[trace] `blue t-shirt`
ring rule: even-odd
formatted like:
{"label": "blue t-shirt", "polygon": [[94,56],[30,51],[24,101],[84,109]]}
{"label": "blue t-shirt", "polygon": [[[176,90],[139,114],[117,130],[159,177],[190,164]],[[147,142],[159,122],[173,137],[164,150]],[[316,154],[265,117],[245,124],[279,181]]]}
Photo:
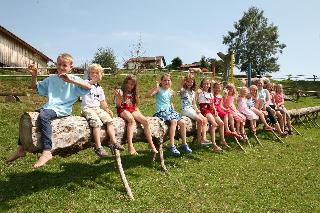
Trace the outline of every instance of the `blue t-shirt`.
{"label": "blue t-shirt", "polygon": [[[47,109],[51,109],[55,111],[58,117],[66,116],[71,114],[73,104],[75,103],[79,96],[87,95],[90,91],[74,84],[65,82],[56,74],[54,74],[37,83],[37,90],[39,95],[48,97],[47,103],[40,108]],[[78,81],[84,81],[81,78],[71,74],[67,74],[69,78]]]}
{"label": "blue t-shirt", "polygon": [[170,89],[165,90],[161,88],[160,88],[159,92],[156,95],[156,110],[157,112],[162,111],[169,111],[171,108],[171,98],[172,94],[170,90]]}

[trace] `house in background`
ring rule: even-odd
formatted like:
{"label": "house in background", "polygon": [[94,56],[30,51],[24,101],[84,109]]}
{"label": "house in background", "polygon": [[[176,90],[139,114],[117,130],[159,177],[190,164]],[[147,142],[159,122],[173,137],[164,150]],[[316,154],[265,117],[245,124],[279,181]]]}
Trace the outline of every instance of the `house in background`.
{"label": "house in background", "polygon": [[47,67],[48,62],[53,62],[53,60],[18,37],[0,25],[0,67],[25,67],[34,62],[38,67]]}
{"label": "house in background", "polygon": [[194,62],[196,63],[188,64],[184,64],[179,67],[180,70],[189,70],[189,68],[201,68],[201,64],[198,62]]}
{"label": "house in background", "polygon": [[143,57],[131,58],[124,63],[124,68],[127,69],[144,69],[161,68],[165,68],[166,64],[164,56],[156,56],[154,57]]}

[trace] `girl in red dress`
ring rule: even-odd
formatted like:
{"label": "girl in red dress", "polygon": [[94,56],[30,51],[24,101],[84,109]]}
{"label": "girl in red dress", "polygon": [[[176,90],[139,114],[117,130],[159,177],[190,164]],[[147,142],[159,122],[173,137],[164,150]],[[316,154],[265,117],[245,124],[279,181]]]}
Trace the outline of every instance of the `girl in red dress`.
{"label": "girl in red dress", "polygon": [[138,154],[135,149],[132,142],[133,134],[133,129],[136,124],[136,121],[142,124],[144,128],[144,132],[150,148],[154,153],[158,153],[158,152],[153,143],[149,123],[146,117],[142,115],[138,108],[137,82],[133,75],[128,75],[124,80],[123,84],[121,89],[116,90],[115,97],[117,112],[118,116],[124,119],[127,123],[127,130],[128,150],[129,154],[134,155]]}

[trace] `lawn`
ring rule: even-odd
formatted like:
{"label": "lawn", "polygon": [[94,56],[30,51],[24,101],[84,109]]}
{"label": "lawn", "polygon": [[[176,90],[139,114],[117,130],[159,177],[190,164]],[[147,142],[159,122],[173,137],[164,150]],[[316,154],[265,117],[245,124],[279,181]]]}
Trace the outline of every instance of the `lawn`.
{"label": "lawn", "polygon": [[[22,103],[6,103],[3,97],[0,97],[0,154],[1,158],[0,171],[0,212],[320,212],[320,160],[319,156],[320,144],[319,128],[306,129],[302,127],[296,126],[303,136],[294,135],[284,139],[285,143],[281,144],[270,134],[258,131],[263,147],[257,145],[251,148],[245,145],[246,153],[242,151],[230,140],[232,149],[221,154],[213,153],[207,148],[197,148],[192,145],[194,153],[176,158],[172,157],[169,152],[165,150],[165,162],[169,172],[161,173],[159,160],[155,162],[151,162],[151,154],[144,143],[137,143],[136,147],[141,155],[135,156],[129,156],[126,150],[122,152],[122,163],[128,180],[135,198],[134,202],[129,200],[123,187],[112,157],[101,160],[97,158],[92,149],[87,149],[66,158],[57,156],[42,168],[36,170],[31,167],[36,160],[36,155],[30,154],[9,165],[3,163],[7,156],[15,151],[18,134],[18,127],[20,115],[26,111],[31,111],[43,104],[45,100],[27,88],[31,79],[23,78],[0,78],[0,91],[28,92],[31,96],[22,98]],[[108,96],[109,105],[113,107],[111,91],[119,86],[124,77],[119,75],[104,78],[102,84]],[[155,85],[158,75],[139,76],[139,93],[143,94]],[[298,103],[288,102],[287,105],[289,109],[311,106],[320,106],[320,98],[300,98]],[[155,110],[154,99],[145,99],[142,94],[140,109],[146,115],[151,116]],[[178,88],[178,73],[173,78],[174,89]],[[177,96],[174,100],[177,110],[181,106]],[[74,107],[74,114],[79,114],[79,102]],[[250,141],[254,144],[254,139],[250,136]],[[192,137],[187,140],[192,141]]]}

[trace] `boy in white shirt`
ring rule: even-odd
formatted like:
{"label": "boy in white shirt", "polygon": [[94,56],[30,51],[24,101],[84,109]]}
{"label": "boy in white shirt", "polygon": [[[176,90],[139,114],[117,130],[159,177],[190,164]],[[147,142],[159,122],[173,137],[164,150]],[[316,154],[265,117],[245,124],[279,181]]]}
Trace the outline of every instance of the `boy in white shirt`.
{"label": "boy in white shirt", "polygon": [[101,145],[100,134],[101,136],[101,126],[105,123],[107,132],[110,138],[110,142],[109,147],[113,149],[123,150],[122,146],[116,142],[114,127],[112,123],[112,112],[109,108],[107,103],[103,89],[98,83],[102,78],[102,74],[103,70],[100,64],[93,64],[89,66],[88,73],[89,80],[88,81],[92,86],[90,93],[82,97],[81,110],[82,115],[87,119],[92,130],[93,135],[95,143],[95,148],[94,150],[97,155],[102,158],[107,156],[107,153]]}

